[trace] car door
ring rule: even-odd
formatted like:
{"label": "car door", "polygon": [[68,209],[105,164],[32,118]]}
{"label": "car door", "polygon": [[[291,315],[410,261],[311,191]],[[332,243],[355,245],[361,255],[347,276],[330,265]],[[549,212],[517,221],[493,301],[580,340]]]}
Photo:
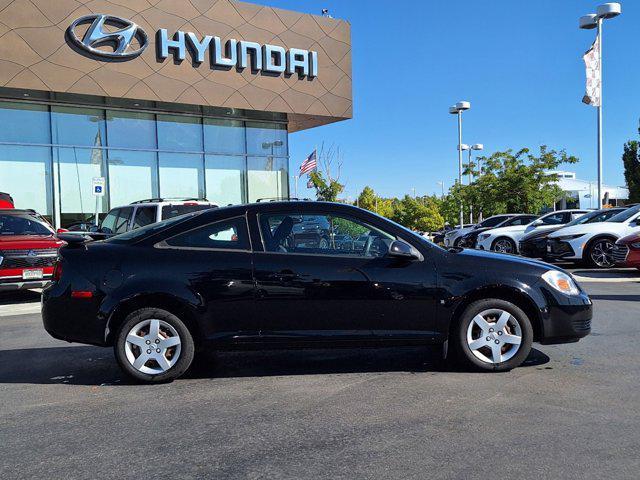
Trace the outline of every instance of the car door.
{"label": "car door", "polygon": [[258,339],[260,324],[254,306],[254,284],[252,270],[250,241],[246,221],[246,217],[243,215],[238,217],[223,219],[198,227],[163,241],[158,247],[161,257],[157,260],[176,274],[176,278],[186,278],[190,289],[201,301],[201,313],[206,320],[202,333],[206,339],[224,342],[254,341]]}
{"label": "car door", "polygon": [[[261,334],[266,341],[346,341],[387,338],[394,336],[417,336],[431,335],[433,328],[433,302],[428,300],[419,262],[398,261],[387,257],[388,248],[396,236],[377,225],[373,225],[353,216],[329,211],[313,211],[287,208],[259,213],[255,216],[255,227],[260,233],[259,239],[264,251],[254,250],[254,270],[257,292],[256,307],[262,319]],[[310,224],[330,226],[319,228],[316,237],[308,233]]]}

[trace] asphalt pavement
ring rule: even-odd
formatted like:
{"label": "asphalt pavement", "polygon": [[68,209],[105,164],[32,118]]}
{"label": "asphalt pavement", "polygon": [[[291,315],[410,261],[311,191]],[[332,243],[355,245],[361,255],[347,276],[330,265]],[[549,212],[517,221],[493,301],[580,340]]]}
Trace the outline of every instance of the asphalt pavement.
{"label": "asphalt pavement", "polygon": [[574,345],[537,346],[523,367],[501,374],[471,373],[440,365],[426,348],[392,348],[376,350],[331,350],[224,353],[201,362],[187,377],[165,385],[148,386],[131,384],[120,372],[111,349],[69,344],[50,338],[43,330],[34,294],[24,293],[21,315],[0,297],[0,470],[3,478],[119,478],[358,479],[362,478],[469,479],[504,478],[535,479],[637,479],[640,468],[640,282],[630,274],[624,282],[610,282],[586,273],[584,285],[596,304],[592,335]]}

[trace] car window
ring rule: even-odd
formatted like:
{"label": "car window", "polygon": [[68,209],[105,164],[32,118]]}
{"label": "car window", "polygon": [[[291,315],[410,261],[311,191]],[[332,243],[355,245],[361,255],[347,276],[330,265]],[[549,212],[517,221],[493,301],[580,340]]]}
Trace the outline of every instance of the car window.
{"label": "car window", "polygon": [[116,221],[120,211],[120,209],[114,209],[109,212],[104,218],[101,224],[101,230],[106,233],[113,233],[115,230]]}
{"label": "car window", "polygon": [[113,231],[114,234],[118,234],[123,233],[127,231],[128,223],[132,213],[133,209],[132,207],[126,207],[120,209],[115,223],[115,228]]}
{"label": "car window", "polygon": [[540,219],[541,220],[541,224],[546,225],[560,225],[566,223],[565,219],[565,215],[562,211],[561,213],[557,213],[555,214],[549,215]]}
{"label": "car window", "polygon": [[206,204],[181,204],[177,205],[163,205],[161,215],[162,220],[164,220],[185,214],[209,209],[214,207],[212,205]]}
{"label": "car window", "polygon": [[26,215],[0,215],[0,235],[50,235],[53,233],[51,229],[37,217],[25,214]]}
{"label": "car window", "polygon": [[185,232],[166,240],[166,244],[176,247],[215,249],[236,250],[250,250],[250,246],[245,217],[238,217],[236,218],[217,222],[207,225]]}
{"label": "car window", "polygon": [[516,226],[527,225],[537,218],[535,217],[525,216],[527,217],[516,217],[511,219],[506,222],[505,222],[504,226]]}
{"label": "car window", "polygon": [[625,210],[610,218],[608,221],[616,223],[622,223],[636,216],[640,211],[640,204],[639,206],[632,207]]}
{"label": "car window", "polygon": [[491,217],[485,220],[478,225],[479,228],[484,227],[494,227],[498,225],[505,220],[506,217],[502,216],[497,216],[495,217]]}
{"label": "car window", "polygon": [[311,215],[292,213],[284,214],[272,214],[260,215],[260,224],[266,251],[272,252],[306,254],[339,255],[348,255],[368,257],[380,257],[386,255],[391,244],[396,237],[352,218],[333,214]]}
{"label": "car window", "polygon": [[151,224],[156,222],[157,207],[153,206],[138,206],[136,210],[133,222],[132,229],[140,228]]}

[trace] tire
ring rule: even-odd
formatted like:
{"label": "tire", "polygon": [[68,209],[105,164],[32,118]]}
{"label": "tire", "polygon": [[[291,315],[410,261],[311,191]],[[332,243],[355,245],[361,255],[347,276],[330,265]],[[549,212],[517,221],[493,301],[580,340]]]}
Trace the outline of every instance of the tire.
{"label": "tire", "polygon": [[[192,363],[194,355],[194,343],[192,335],[186,326],[179,318],[167,311],[156,308],[143,308],[129,314],[120,328],[116,337],[114,348],[116,358],[120,366],[127,375],[140,382],[147,383],[159,383],[172,381],[185,373]],[[157,333],[152,333],[151,329],[155,329]]]}
{"label": "tire", "polygon": [[[467,307],[452,330],[450,338],[451,345],[459,362],[473,369],[483,371],[507,371],[519,366],[524,362],[530,352],[533,339],[533,331],[531,322],[527,316],[519,307],[512,303],[501,299],[486,299],[474,302]],[[500,329],[497,325],[501,320],[506,321],[504,328]],[[485,322],[480,322],[479,318]],[[472,348],[477,345],[476,349]]]}
{"label": "tire", "polygon": [[458,248],[460,248],[460,244],[462,240],[462,237],[458,237],[455,241],[454,240],[453,247]]}
{"label": "tire", "polygon": [[614,242],[615,244],[616,239],[612,237],[602,237],[594,240],[589,244],[585,250],[583,259],[588,266],[599,268],[611,268],[615,266],[612,253]]}
{"label": "tire", "polygon": [[491,246],[491,250],[498,253],[517,254],[517,247],[514,241],[507,237],[500,237],[493,241]]}

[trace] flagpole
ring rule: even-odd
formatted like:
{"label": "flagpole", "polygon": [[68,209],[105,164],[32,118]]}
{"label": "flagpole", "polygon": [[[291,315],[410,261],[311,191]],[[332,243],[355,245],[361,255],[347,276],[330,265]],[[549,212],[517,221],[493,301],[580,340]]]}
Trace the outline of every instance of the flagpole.
{"label": "flagpole", "polygon": [[295,198],[298,199],[298,185],[299,175],[296,175],[294,176],[295,180]]}
{"label": "flagpole", "polygon": [[597,140],[598,172],[597,176],[598,180],[598,209],[602,208],[603,188],[602,182],[603,170],[603,160],[602,155],[603,151],[602,144],[602,116],[603,94],[603,87],[602,82],[603,76],[602,53],[602,18],[598,18],[597,25],[598,38],[599,46],[598,50],[599,62],[600,92],[599,104],[597,108]]}

